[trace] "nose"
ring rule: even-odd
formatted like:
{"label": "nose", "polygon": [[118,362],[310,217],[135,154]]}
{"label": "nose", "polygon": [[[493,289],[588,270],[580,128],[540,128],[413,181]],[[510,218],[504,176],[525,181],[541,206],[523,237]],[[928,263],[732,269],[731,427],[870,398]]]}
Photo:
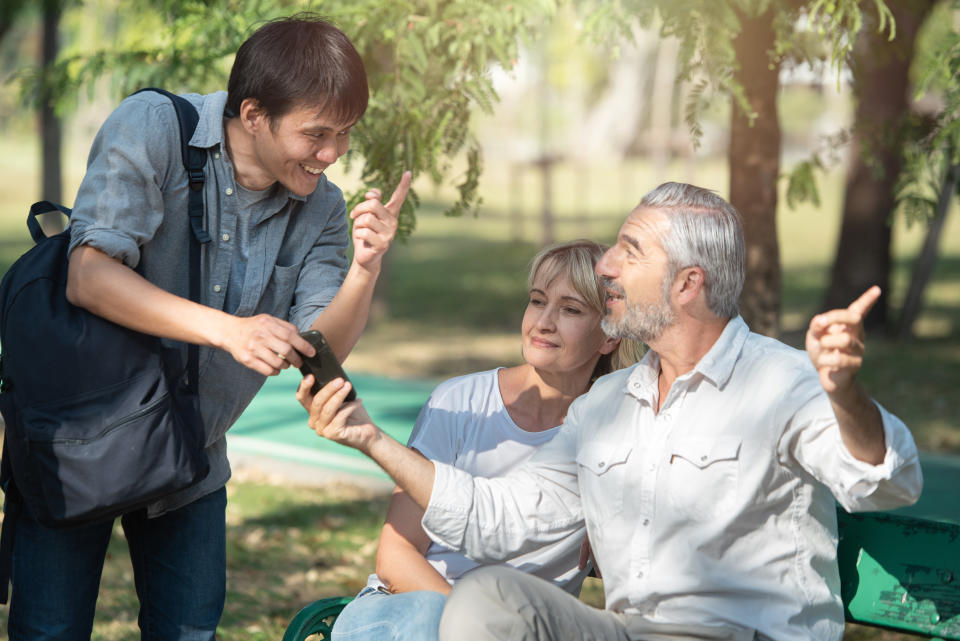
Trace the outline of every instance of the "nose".
{"label": "nose", "polygon": [[612,278],[616,275],[614,255],[615,248],[610,248],[600,258],[595,266],[595,273],[599,276],[608,278]]}
{"label": "nose", "polygon": [[328,165],[334,164],[343,152],[340,151],[338,144],[334,141],[333,141],[323,143],[315,155],[318,160]]}
{"label": "nose", "polygon": [[558,310],[554,305],[546,305],[539,314],[536,320],[536,328],[542,332],[549,333],[555,331],[556,327],[556,319],[555,317]]}

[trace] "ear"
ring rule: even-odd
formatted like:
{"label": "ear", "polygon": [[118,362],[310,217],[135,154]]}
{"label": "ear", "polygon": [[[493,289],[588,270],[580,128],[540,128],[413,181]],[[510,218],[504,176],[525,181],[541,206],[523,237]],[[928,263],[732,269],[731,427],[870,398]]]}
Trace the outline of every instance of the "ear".
{"label": "ear", "polygon": [[618,337],[605,337],[605,340],[601,344],[598,350],[601,355],[609,354],[616,350],[620,343],[621,339]]}
{"label": "ear", "polygon": [[697,298],[699,294],[703,291],[705,282],[705,274],[702,268],[698,266],[683,268],[678,275],[675,284],[675,291],[680,305],[686,304]]}
{"label": "ear", "polygon": [[259,101],[254,98],[245,98],[241,103],[239,116],[241,124],[248,133],[254,133],[260,130],[269,128],[269,118]]}

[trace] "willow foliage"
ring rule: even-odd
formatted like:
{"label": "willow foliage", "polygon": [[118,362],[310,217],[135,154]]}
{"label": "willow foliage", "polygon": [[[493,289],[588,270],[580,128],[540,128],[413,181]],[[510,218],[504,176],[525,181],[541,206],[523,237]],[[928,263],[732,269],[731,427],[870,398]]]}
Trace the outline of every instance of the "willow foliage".
{"label": "willow foliage", "polygon": [[[365,118],[356,126],[347,163],[362,163],[362,182],[391,189],[406,168],[437,181],[451,178],[455,157],[465,158],[467,168],[454,178],[460,195],[447,214],[458,215],[475,211],[479,201],[477,189],[482,166],[481,147],[470,131],[471,113],[478,109],[489,112],[497,100],[489,71],[493,63],[509,69],[515,64],[520,43],[556,9],[554,0],[338,0],[294,2],[287,0],[119,0],[116,13],[119,25],[111,42],[64,55],[43,74],[22,78],[26,95],[39,95],[40,83],[47,83],[62,101],[69,102],[85,86],[91,93],[98,77],[110,77],[112,93],[118,98],[144,86],[161,86],[171,90],[206,92],[224,88],[234,54],[244,39],[265,20],[309,10],[328,18],[348,34],[366,62],[372,97]],[[407,237],[415,229],[415,193],[401,211],[399,236]],[[349,196],[352,203],[362,198],[360,193]]]}

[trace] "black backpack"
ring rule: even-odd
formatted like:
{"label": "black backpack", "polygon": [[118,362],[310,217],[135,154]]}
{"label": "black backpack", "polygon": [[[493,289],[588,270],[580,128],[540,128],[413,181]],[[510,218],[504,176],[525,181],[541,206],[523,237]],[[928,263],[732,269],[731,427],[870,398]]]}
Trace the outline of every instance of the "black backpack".
{"label": "black backpack", "polygon": [[[0,601],[5,603],[16,520],[23,508],[46,527],[66,527],[114,518],[201,481],[208,474],[203,428],[197,405],[198,347],[190,344],[185,368],[177,348],[164,348],[159,338],[127,329],[69,303],[65,297],[70,229],[48,239],[43,233],[35,216],[53,210],[70,216],[70,210],[44,201],[33,205],[26,221],[36,244],[9,269],[0,285],[0,408],[6,425],[0,477],[5,494],[5,514],[0,542]],[[199,117],[189,101],[161,90],[150,89],[168,96],[175,106],[180,125],[182,157],[190,187],[188,214],[192,230],[190,246],[190,299],[199,302],[200,244],[211,240],[203,226],[203,167],[207,152],[188,146]]]}

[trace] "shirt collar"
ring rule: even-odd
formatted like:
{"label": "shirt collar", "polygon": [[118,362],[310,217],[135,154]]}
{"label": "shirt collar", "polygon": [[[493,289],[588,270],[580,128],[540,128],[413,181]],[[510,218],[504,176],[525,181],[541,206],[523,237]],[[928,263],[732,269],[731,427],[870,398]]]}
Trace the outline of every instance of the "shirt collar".
{"label": "shirt collar", "polygon": [[[742,317],[738,316],[729,320],[720,336],[707,353],[698,362],[692,371],[682,378],[690,378],[695,374],[699,374],[714,383],[717,387],[722,389],[731,376],[750,331]],[[627,391],[640,399],[652,398],[657,392],[657,386],[660,367],[660,356],[651,349],[633,369],[627,380]]]}
{"label": "shirt collar", "polygon": [[190,141],[190,145],[202,148],[209,148],[224,143],[224,119],[223,115],[228,93],[224,91],[219,91],[205,97],[199,115],[197,127]]}
{"label": "shirt collar", "polygon": [[644,356],[633,368],[627,380],[627,387],[626,392],[640,400],[652,403],[658,392],[657,385],[660,367],[660,356],[651,349]]}
{"label": "shirt collar", "polygon": [[708,352],[700,360],[694,368],[694,372],[700,373],[703,377],[713,382],[718,388],[722,389],[730,378],[750,331],[742,317],[738,316],[729,320],[720,336]]}

